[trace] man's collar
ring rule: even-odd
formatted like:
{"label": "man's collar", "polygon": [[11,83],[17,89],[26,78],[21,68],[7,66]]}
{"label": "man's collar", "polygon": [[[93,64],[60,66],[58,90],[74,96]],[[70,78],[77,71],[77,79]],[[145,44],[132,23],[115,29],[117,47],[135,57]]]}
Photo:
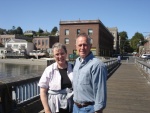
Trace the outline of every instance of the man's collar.
{"label": "man's collar", "polygon": [[80,57],[79,58],[80,63],[81,62],[86,61],[86,62],[90,59],[92,58],[90,57],[94,57],[93,53],[91,52],[89,52],[89,53],[84,59]]}

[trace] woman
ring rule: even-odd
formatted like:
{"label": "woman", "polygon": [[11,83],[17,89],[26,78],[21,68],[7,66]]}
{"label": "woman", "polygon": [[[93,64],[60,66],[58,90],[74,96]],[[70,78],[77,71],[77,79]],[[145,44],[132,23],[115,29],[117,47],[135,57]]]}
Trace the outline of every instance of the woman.
{"label": "woman", "polygon": [[[54,57],[56,62],[47,67],[44,71],[42,75],[38,85],[40,86],[40,96],[44,109],[45,113],[71,113],[73,103],[72,98],[73,93],[72,90],[72,81],[73,77],[72,70],[72,64],[71,64],[66,61],[67,53],[66,47],[63,44],[59,43],[55,43],[52,48]],[[48,97],[47,95],[48,93]]]}

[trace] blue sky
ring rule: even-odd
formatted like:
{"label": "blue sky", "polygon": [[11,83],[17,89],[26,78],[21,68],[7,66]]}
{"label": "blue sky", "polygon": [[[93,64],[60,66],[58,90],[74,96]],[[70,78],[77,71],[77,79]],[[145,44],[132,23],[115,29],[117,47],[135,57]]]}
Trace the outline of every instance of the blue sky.
{"label": "blue sky", "polygon": [[[50,32],[55,25],[59,30],[59,23],[61,19],[61,21],[76,20],[80,19],[81,20],[95,20],[99,19],[106,27],[116,27],[118,28],[118,32],[125,31],[127,32],[129,40],[137,32],[141,33],[145,36],[149,34],[150,34],[150,0],[1,0],[0,5],[0,28],[2,28],[8,30],[8,29],[12,29],[12,26],[15,26],[16,28],[20,26],[23,30],[23,32],[27,30],[33,30],[38,31],[40,27],[41,29],[46,30]],[[149,33],[144,33],[144,32],[148,32]]]}

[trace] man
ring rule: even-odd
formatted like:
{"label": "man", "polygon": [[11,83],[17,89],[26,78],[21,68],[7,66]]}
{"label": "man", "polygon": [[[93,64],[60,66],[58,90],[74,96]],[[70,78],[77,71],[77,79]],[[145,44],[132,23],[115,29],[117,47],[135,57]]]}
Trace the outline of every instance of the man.
{"label": "man", "polygon": [[91,41],[87,34],[83,33],[80,33],[82,34],[79,34],[76,40],[76,48],[79,55],[79,58],[76,59],[74,68],[73,73],[73,79],[74,101],[73,113],[102,113],[106,105],[106,95],[107,97],[106,91],[107,69],[104,63],[98,59],[94,57],[94,56],[90,50],[92,46]]}
{"label": "man", "polygon": [[121,62],[121,58],[120,53],[117,58],[119,64]]}

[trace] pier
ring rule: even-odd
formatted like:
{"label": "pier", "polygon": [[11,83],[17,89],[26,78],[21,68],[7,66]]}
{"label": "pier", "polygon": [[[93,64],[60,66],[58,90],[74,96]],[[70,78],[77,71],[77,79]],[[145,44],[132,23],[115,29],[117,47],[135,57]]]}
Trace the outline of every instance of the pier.
{"label": "pier", "polygon": [[143,69],[138,68],[134,63],[129,63],[123,62],[117,70],[109,78],[107,82],[107,91],[108,89],[107,96],[107,106],[105,110],[104,109],[104,113],[150,113],[150,82],[147,77],[147,73],[144,72]]}
{"label": "pier", "polygon": [[[135,57],[129,56],[131,57],[124,57],[124,58],[119,65],[116,60],[110,60],[104,61],[104,62],[108,69],[109,75],[108,73],[107,88],[107,105],[105,109],[104,108],[104,113],[149,113],[150,109],[150,65],[144,62],[134,58]],[[2,83],[0,83],[0,113],[10,113],[8,112],[15,113],[44,113],[42,104],[41,103],[39,96],[39,90],[37,86],[38,81],[40,77],[36,77],[38,78],[31,78],[28,80],[24,80],[6,84]],[[20,95],[19,91],[23,91],[22,95]],[[8,100],[8,97],[12,97],[10,98]]]}

